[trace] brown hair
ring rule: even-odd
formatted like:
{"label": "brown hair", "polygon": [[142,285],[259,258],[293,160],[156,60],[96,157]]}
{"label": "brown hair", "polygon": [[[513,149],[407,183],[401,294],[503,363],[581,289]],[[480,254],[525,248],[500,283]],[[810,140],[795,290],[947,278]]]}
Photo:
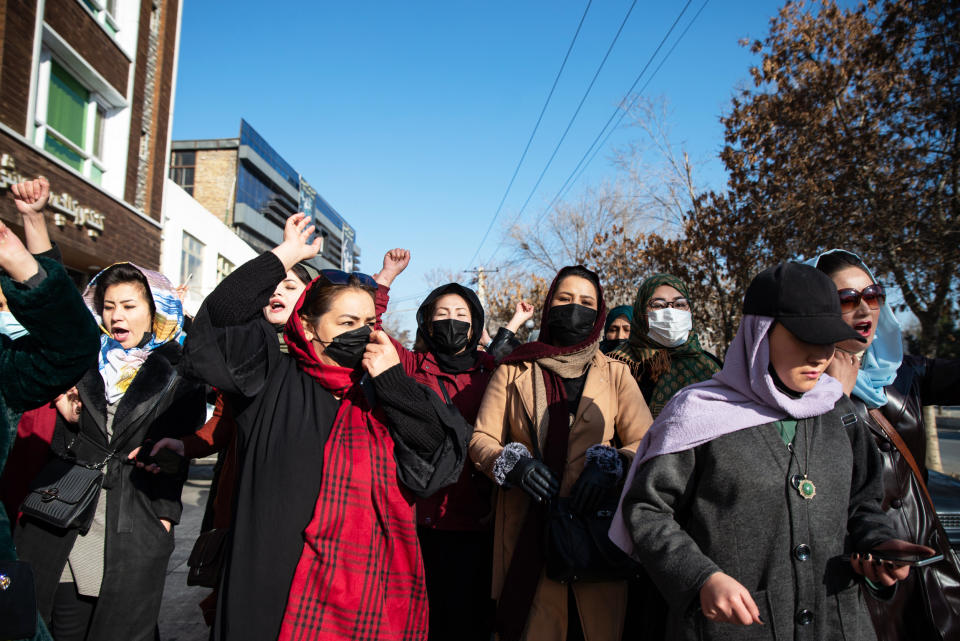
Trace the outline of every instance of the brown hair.
{"label": "brown hair", "polygon": [[335,300],[343,293],[350,289],[362,291],[375,298],[375,290],[363,284],[361,280],[352,275],[346,284],[334,284],[326,282],[322,278],[316,281],[312,287],[305,293],[303,304],[299,311],[299,315],[312,323],[316,323],[319,318],[330,310]]}

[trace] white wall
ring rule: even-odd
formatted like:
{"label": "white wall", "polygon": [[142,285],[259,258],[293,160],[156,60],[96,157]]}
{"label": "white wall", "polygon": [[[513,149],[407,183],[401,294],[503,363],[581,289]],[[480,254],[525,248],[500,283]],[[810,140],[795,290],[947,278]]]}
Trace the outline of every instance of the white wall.
{"label": "white wall", "polygon": [[165,178],[164,185],[162,216],[163,221],[161,257],[161,270],[175,286],[180,284],[183,238],[184,230],[204,244],[202,267],[202,273],[194,273],[184,303],[186,314],[195,315],[202,301],[217,285],[217,255],[222,255],[237,267],[255,257],[257,253],[228,227],[201,205],[169,178]]}

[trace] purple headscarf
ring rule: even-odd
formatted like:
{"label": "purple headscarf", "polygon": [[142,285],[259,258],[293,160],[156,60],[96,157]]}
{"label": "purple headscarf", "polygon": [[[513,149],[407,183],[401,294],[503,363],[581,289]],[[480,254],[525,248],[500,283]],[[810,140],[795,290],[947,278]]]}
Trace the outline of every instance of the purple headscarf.
{"label": "purple headscarf", "polygon": [[627,553],[633,555],[633,543],[622,516],[623,495],[629,490],[639,465],[657,456],[689,450],[729,433],[787,418],[801,419],[822,415],[832,410],[843,393],[841,383],[826,374],[822,375],[815,387],[798,398],[792,398],[777,388],[769,371],[769,344],[768,333],[775,321],[772,317],[744,315],[737,334],[727,352],[722,370],[710,379],[684,388],[668,402],[641,442],[626,480],[623,493],[609,532],[610,539]]}

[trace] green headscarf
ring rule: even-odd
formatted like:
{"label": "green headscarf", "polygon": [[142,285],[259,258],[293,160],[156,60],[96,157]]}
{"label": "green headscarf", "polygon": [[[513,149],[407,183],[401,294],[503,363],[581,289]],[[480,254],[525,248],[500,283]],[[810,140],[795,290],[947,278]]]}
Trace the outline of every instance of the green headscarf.
{"label": "green headscarf", "polygon": [[645,377],[654,383],[654,388],[647,401],[652,414],[655,418],[670,398],[684,387],[708,379],[720,370],[720,364],[702,349],[696,331],[691,331],[686,341],[675,347],[666,347],[652,340],[648,335],[649,329],[647,311],[647,305],[656,289],[663,285],[669,285],[678,291],[690,302],[687,286],[678,278],[670,274],[661,273],[648,278],[640,285],[634,305],[629,342],[607,355],[630,364],[633,375],[639,382]]}

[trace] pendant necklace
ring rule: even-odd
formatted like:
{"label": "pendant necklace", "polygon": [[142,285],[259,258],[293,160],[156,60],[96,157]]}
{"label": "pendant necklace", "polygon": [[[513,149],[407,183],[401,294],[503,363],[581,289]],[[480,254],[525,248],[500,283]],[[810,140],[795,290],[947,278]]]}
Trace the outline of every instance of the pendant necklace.
{"label": "pendant necklace", "polygon": [[809,440],[806,425],[804,422],[805,451],[804,464],[802,467],[800,461],[795,452],[792,443],[787,446],[801,473],[792,475],[790,479],[791,484],[803,499],[812,499],[816,494],[816,487],[812,480],[809,479],[807,474],[809,462]]}

